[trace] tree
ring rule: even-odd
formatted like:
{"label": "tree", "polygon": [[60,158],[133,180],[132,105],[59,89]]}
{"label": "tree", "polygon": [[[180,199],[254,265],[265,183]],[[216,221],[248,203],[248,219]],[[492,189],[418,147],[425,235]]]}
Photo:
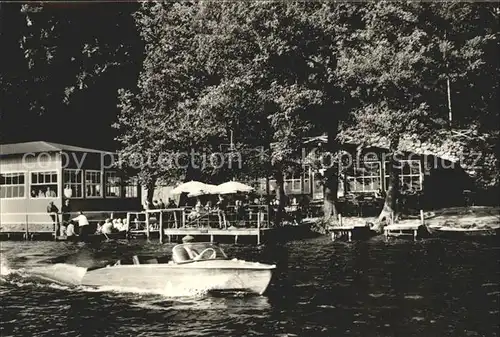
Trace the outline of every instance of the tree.
{"label": "tree", "polygon": [[410,3],[378,3],[366,5],[364,17],[364,28],[353,33],[357,42],[343,50],[339,71],[345,87],[351,90],[353,99],[358,100],[360,104],[352,111],[354,127],[346,130],[345,134],[349,134],[369,146],[372,136],[385,138],[389,142],[390,181],[384,206],[379,218],[380,223],[387,221],[396,210],[396,202],[399,196],[399,164],[395,160],[402,138],[409,135],[424,139],[433,128],[439,127],[439,121],[433,114],[426,99],[425,74],[422,70],[428,68],[429,62],[425,40],[425,33],[417,27],[419,5]]}
{"label": "tree", "polygon": [[[350,126],[342,134],[352,136],[369,146],[372,140],[383,138],[389,143],[390,179],[389,188],[384,206],[379,218],[380,223],[389,218],[390,214],[397,212],[397,203],[399,191],[398,164],[395,160],[401,140],[407,138],[417,141],[443,142],[437,136],[449,127],[448,117],[452,108],[453,127],[483,128],[496,117],[492,109],[497,103],[497,95],[492,93],[498,86],[491,77],[498,67],[498,60],[493,61],[493,51],[498,45],[495,35],[498,31],[494,13],[490,5],[457,3],[437,4],[401,3],[379,3],[365,5],[362,28],[352,32],[352,44],[343,50],[339,70],[344,88],[352,93],[353,110]],[[468,97],[464,94],[470,87],[478,90]],[[489,83],[490,88],[481,87],[481,82]],[[448,139],[453,139],[454,130],[450,130]],[[458,104],[450,105],[451,95]]]}
{"label": "tree", "polygon": [[[197,18],[200,13],[200,4],[188,2],[178,3],[158,2],[142,3],[135,17],[141,36],[145,44],[145,58],[138,82],[136,90],[123,90],[120,94],[120,102],[121,112],[115,125],[119,132],[117,139],[121,145],[120,153],[126,164],[134,166],[140,170],[140,181],[148,187],[151,192],[157,180],[169,183],[177,182],[182,176],[184,180],[198,179],[202,177],[203,171],[211,168],[204,164],[204,156],[214,152],[226,131],[225,126],[217,122],[217,118],[204,118],[202,106],[204,106],[203,90],[210,86],[213,77],[204,70],[200,62],[198,51],[201,46],[197,38],[201,33]],[[149,159],[137,163],[138,154],[145,156]],[[150,192],[149,199],[153,196]]]}
{"label": "tree", "polygon": [[3,108],[4,116],[17,128],[6,128],[6,141],[42,140],[65,142],[75,142],[75,124],[67,122],[73,119],[79,120],[78,127],[89,132],[111,136],[97,138],[87,136],[77,140],[81,145],[111,147],[113,138],[110,126],[116,117],[117,91],[118,87],[127,87],[135,81],[141,60],[142,47],[137,35],[131,14],[138,4],[129,4],[118,7],[111,4],[95,3],[32,3],[23,5],[11,4],[2,5],[10,17],[4,23],[2,35],[11,42],[11,47],[7,49],[11,54],[9,67],[6,71],[17,71],[16,77],[8,80],[17,88],[10,92]]}
{"label": "tree", "polygon": [[[215,85],[217,111],[246,111],[238,116],[231,115],[236,120],[241,121],[251,117],[266,134],[261,143],[251,136],[244,139],[246,143],[262,145],[269,148],[270,165],[277,184],[277,193],[280,211],[284,204],[283,171],[289,166],[294,166],[300,155],[304,137],[314,129],[326,130],[330,135],[329,150],[334,152],[338,149],[335,143],[338,121],[343,115],[337,107],[342,100],[336,86],[336,61],[337,43],[345,29],[344,21],[352,11],[352,6],[339,6],[326,3],[295,3],[260,2],[219,4],[207,2],[204,8],[209,18],[204,27],[204,55],[211,71],[222,79],[220,86],[232,90],[223,90]],[[325,187],[325,214],[328,218],[336,213],[335,203],[337,183],[335,168],[331,167]],[[249,109],[254,109],[253,113],[248,114]]]}

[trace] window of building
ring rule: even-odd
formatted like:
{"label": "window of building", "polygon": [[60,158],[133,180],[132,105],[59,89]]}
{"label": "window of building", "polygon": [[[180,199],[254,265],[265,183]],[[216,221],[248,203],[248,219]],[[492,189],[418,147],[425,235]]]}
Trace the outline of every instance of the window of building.
{"label": "window of building", "polygon": [[42,172],[31,172],[30,196],[33,198],[54,198],[58,197],[58,176],[57,171],[46,171]]}
{"label": "window of building", "polygon": [[312,195],[313,199],[323,199],[324,195],[323,189],[323,185],[321,180],[316,178],[313,182],[313,191]]}
{"label": "window of building", "polygon": [[345,193],[354,192],[375,192],[382,188],[381,175],[381,163],[378,161],[367,161],[361,162],[362,161],[355,163],[350,171],[346,173],[346,180]]}
{"label": "window of building", "polygon": [[312,172],[310,167],[308,166],[304,166],[302,174],[303,178],[302,193],[306,194],[310,194],[311,192],[311,180]]}
{"label": "window of building", "polygon": [[[293,171],[284,173],[284,186],[285,194],[289,195],[294,194],[311,194],[311,171],[309,166],[305,166],[301,169],[298,169]],[[269,182],[271,191],[276,191],[276,179],[270,179]],[[265,191],[265,184],[264,189]]]}
{"label": "window of building", "polygon": [[83,198],[83,171],[81,170],[69,169],[65,169],[63,174],[64,196],[67,198]]}
{"label": "window of building", "polygon": [[266,179],[264,178],[259,178],[249,181],[244,181],[243,183],[248,185],[254,188],[256,193],[259,194],[265,194],[266,192]]}
{"label": "window of building", "polygon": [[[415,191],[422,190],[423,179],[422,178],[422,169],[420,160],[401,160],[396,164],[399,168],[400,187],[404,190],[413,190]],[[387,191],[389,184],[390,162],[386,161],[385,164],[385,186]]]}
{"label": "window of building", "polygon": [[138,179],[134,177],[130,178],[125,181],[124,192],[124,197],[127,198],[138,198]]}
{"label": "window of building", "polygon": [[86,197],[91,198],[97,198],[102,197],[102,183],[101,172],[99,171],[86,170],[85,173],[85,179]]}
{"label": "window of building", "polygon": [[106,179],[106,197],[120,197],[121,195],[121,179],[117,174],[115,171],[109,171],[105,173]]}
{"label": "window of building", "polygon": [[25,198],[25,173],[21,173],[15,172],[17,173],[0,173],[0,198]]}

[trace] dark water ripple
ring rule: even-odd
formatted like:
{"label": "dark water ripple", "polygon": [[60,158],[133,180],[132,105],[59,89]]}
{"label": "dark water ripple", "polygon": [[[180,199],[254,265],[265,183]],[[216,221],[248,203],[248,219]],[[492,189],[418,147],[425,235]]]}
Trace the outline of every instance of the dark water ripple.
{"label": "dark water ripple", "polygon": [[[172,297],[148,294],[96,291],[79,287],[64,287],[24,275],[23,269],[53,263],[70,263],[85,267],[98,263],[104,263],[125,255],[156,253],[168,253],[172,246],[140,242],[103,244],[100,248],[58,242],[1,242],[2,262],[0,328],[0,336],[281,336],[440,336],[499,336],[499,262],[500,244],[491,242],[487,243],[429,240],[416,242],[396,241],[387,243],[380,239],[349,244],[331,243],[327,237],[259,247],[238,245],[223,246],[227,253],[236,257],[277,264],[278,269],[266,296],[252,296],[244,294],[208,295],[199,294],[188,297]],[[16,271],[6,276],[6,269]]]}

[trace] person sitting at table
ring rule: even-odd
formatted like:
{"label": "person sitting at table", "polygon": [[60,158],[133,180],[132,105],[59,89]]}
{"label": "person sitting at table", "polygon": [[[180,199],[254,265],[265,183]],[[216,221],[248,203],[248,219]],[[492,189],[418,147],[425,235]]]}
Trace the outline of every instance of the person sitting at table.
{"label": "person sitting at table", "polygon": [[54,193],[56,192],[50,189],[52,188],[48,187],[47,188],[45,193],[45,197],[49,198],[50,197],[55,197],[53,198],[57,197],[56,193]]}
{"label": "person sitting at table", "polygon": [[177,206],[174,200],[170,198],[168,199],[167,208],[177,208]]}
{"label": "person sitting at table", "polygon": [[121,218],[117,218],[113,225],[114,230],[118,232],[123,230],[122,229],[123,225],[122,220]]}
{"label": "person sitting at table", "polygon": [[101,233],[106,234],[111,234],[113,231],[113,224],[110,219],[106,219],[104,224],[101,227]]}
{"label": "person sitting at table", "polygon": [[122,220],[122,224],[121,231],[128,231],[129,229],[127,218],[123,218]]}
{"label": "person sitting at table", "polygon": [[203,206],[200,199],[198,197],[197,202],[194,208],[190,214],[188,216],[189,219],[194,219],[202,215]]}
{"label": "person sitting at table", "polygon": [[166,206],[162,199],[160,198],[158,202],[158,209],[165,209],[166,207]]}
{"label": "person sitting at table", "polygon": [[102,228],[100,222],[97,222],[97,226],[96,229],[95,234],[100,234],[102,230]]}
{"label": "person sitting at table", "polygon": [[65,234],[68,239],[70,240],[76,238],[75,227],[73,221],[70,221],[68,224],[68,226],[66,228]]}

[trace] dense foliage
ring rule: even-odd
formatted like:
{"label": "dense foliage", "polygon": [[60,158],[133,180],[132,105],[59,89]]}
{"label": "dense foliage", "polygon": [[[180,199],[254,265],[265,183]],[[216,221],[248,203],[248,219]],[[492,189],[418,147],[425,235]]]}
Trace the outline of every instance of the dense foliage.
{"label": "dense foliage", "polygon": [[[267,176],[278,180],[278,196],[283,194],[283,171],[292,166],[301,152],[303,137],[324,133],[328,135],[325,152],[336,153],[342,137],[350,137],[367,146],[374,135],[388,140],[390,154],[397,154],[404,138],[444,145],[443,138],[464,144],[465,167],[481,188],[499,187],[498,77],[499,69],[499,7],[496,3],[430,2],[337,3],[333,2],[277,2],[164,1],[126,4],[83,3],[0,4],[2,46],[7,52],[0,75],[2,142],[43,139],[90,146],[112,145],[115,137],[121,154],[128,164],[138,169],[141,182],[151,188],[159,181],[171,183],[188,179],[220,181],[233,177],[243,179]],[[323,174],[326,218],[336,213],[337,166],[332,162]],[[399,188],[397,170],[393,170],[383,214],[394,210]],[[482,157],[476,167],[466,167],[478,151]],[[231,138],[240,158],[227,150]],[[194,160],[180,160],[194,151]],[[231,160],[237,160],[237,165],[228,165]]]}

